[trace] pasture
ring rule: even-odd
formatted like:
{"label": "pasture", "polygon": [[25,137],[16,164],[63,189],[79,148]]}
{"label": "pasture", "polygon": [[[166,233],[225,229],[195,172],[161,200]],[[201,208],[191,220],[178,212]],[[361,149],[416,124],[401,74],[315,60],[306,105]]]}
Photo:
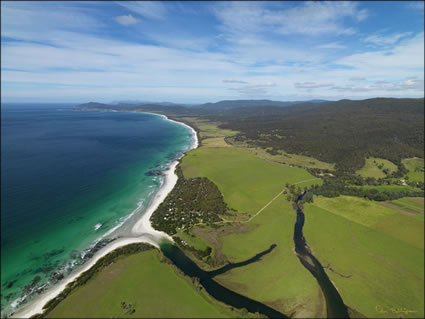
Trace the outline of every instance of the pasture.
{"label": "pasture", "polygon": [[[371,158],[367,158],[364,167],[357,171],[358,172],[356,173],[365,178],[370,177],[377,178],[383,178],[395,171],[397,170],[397,166],[393,163],[387,160],[378,158],[370,157]],[[385,173],[385,170],[387,170],[387,173]]]}
{"label": "pasture", "polygon": [[418,158],[413,158],[409,159],[404,159],[402,162],[404,165],[409,171],[408,175],[407,173],[408,179],[409,181],[424,182],[424,159]]}
{"label": "pasture", "polygon": [[206,148],[202,147],[188,153],[183,159],[181,165],[185,178],[198,177],[207,177],[216,184],[224,196],[225,202],[231,207],[242,213],[254,214],[271,200],[275,196],[285,188],[286,183],[292,184],[296,183],[301,188],[314,184],[318,184],[322,182],[303,169],[287,166],[262,160],[250,152],[231,147],[227,148]]}
{"label": "pasture", "polygon": [[292,235],[296,214],[282,192],[287,183],[301,187],[322,183],[304,169],[279,164],[264,160],[252,153],[245,150],[232,147],[212,148],[202,147],[188,153],[183,159],[181,165],[185,178],[205,176],[215,183],[223,194],[225,202],[240,214],[248,214],[252,217],[248,222],[226,223],[225,227],[214,229],[196,228],[192,231],[200,236],[205,235],[205,241],[209,240],[215,256],[225,256],[230,262],[238,262],[252,257],[256,254],[267,249],[274,243],[278,246],[259,261],[230,271],[217,277],[218,281],[230,289],[266,304],[288,315],[323,317],[326,311],[320,289],[314,278],[301,264],[293,251]]}
{"label": "pasture", "polygon": [[[313,252],[327,270],[328,274],[340,292],[345,304],[368,317],[423,317],[424,313],[424,250],[423,245],[424,233],[423,228],[425,223],[414,216],[410,216],[368,200],[345,196],[334,198],[326,198],[314,197],[314,203],[305,205],[306,223],[304,227],[304,234]],[[423,208],[418,213],[423,215]]]}
{"label": "pasture", "polygon": [[181,318],[193,318],[208,317],[212,318],[225,317],[240,317],[241,314],[214,300],[202,291],[198,292],[190,280],[179,275],[175,272],[174,268],[159,260],[163,258],[157,250],[150,250],[121,258],[96,274],[84,285],[75,289],[71,294],[50,312],[46,317],[53,318],[158,318],[174,317]]}

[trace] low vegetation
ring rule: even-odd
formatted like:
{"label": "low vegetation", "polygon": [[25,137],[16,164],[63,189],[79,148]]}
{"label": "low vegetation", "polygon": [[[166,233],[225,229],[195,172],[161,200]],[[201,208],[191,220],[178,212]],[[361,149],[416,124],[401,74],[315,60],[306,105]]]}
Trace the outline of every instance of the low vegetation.
{"label": "low vegetation", "polygon": [[179,178],[175,186],[151,217],[151,221],[154,228],[165,232],[172,235],[176,234],[177,230],[190,228],[192,225],[201,223],[208,225],[223,219],[219,216],[229,215],[227,206],[223,200],[223,197],[216,185],[206,178],[202,177],[185,179],[182,174],[179,166],[176,171]]}

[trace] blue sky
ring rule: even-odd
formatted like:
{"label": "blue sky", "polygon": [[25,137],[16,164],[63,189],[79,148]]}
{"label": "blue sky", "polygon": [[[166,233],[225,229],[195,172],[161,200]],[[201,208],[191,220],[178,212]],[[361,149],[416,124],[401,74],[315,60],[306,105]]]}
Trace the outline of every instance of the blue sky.
{"label": "blue sky", "polygon": [[95,1],[51,2],[23,2],[1,1],[1,93],[3,102],[84,102],[91,101],[108,102],[119,100],[170,101],[182,103],[212,102],[227,99],[261,99],[284,100],[329,99],[360,99],[379,96],[392,97],[424,97],[424,2],[395,1],[387,2],[316,1],[300,2],[281,1],[277,2],[146,2],[99,2]]}

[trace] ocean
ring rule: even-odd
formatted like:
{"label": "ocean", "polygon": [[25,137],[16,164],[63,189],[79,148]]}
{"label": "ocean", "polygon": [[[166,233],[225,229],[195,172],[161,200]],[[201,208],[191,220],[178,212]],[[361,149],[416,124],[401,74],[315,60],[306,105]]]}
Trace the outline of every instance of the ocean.
{"label": "ocean", "polygon": [[1,111],[1,306],[2,317],[24,304],[68,274],[72,270],[87,261],[95,249],[126,232],[126,226],[138,216],[134,216],[136,208],[145,209],[161,184],[162,178],[157,172],[163,170],[192,145],[192,135],[189,129],[179,124],[151,114],[116,112],[74,111],[69,103],[48,105],[38,104],[13,105],[3,104]]}

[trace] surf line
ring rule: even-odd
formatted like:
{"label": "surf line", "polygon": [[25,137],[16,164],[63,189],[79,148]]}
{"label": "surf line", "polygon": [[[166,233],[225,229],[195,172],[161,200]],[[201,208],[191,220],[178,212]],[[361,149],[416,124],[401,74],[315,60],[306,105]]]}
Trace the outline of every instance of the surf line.
{"label": "surf line", "polygon": [[16,310],[9,316],[12,318],[28,318],[32,316],[43,312],[44,306],[52,299],[59,295],[66,287],[70,283],[83,273],[93,266],[99,259],[116,249],[132,243],[147,243],[152,245],[159,249],[161,243],[166,242],[174,243],[174,239],[166,233],[154,229],[150,222],[150,218],[157,208],[172,190],[177,182],[178,177],[175,173],[175,169],[178,164],[180,159],[189,151],[197,148],[199,145],[197,132],[190,126],[184,123],[170,119],[164,115],[160,114],[144,112],[139,112],[159,116],[170,122],[174,122],[189,129],[192,134],[192,142],[188,149],[179,157],[174,160],[165,171],[161,185],[151,201],[147,209],[131,228],[131,233],[129,236],[118,238],[98,251],[85,263],[79,268],[69,274],[68,276],[57,283],[26,304]]}

